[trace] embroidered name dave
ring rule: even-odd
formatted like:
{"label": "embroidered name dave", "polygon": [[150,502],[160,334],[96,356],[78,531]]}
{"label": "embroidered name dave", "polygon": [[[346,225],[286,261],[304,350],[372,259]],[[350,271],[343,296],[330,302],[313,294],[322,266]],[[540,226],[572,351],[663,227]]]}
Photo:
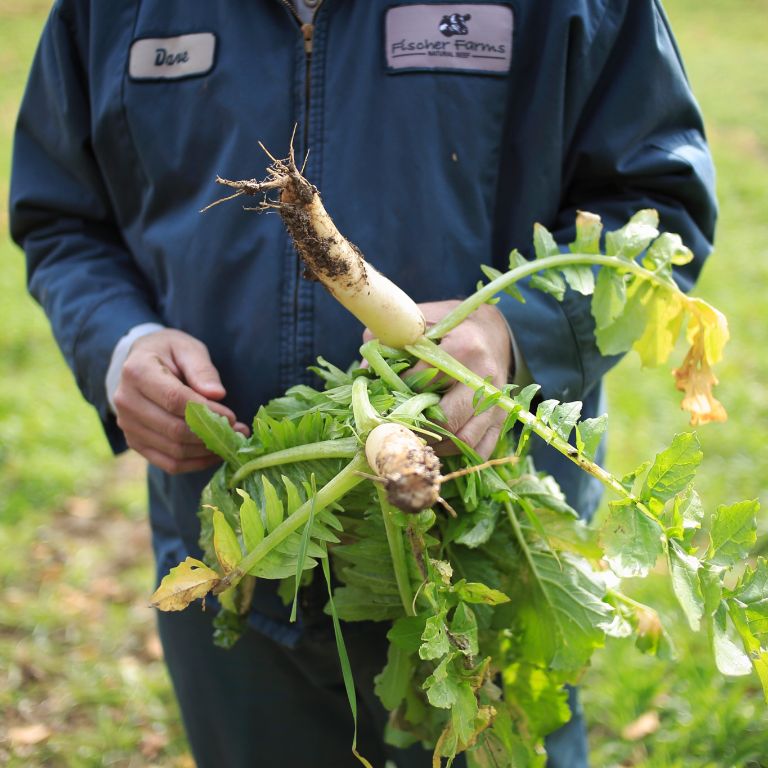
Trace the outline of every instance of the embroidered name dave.
{"label": "embroidered name dave", "polygon": [[128,73],[132,79],[139,80],[177,79],[205,74],[212,69],[215,55],[216,39],[214,33],[195,33],[165,38],[145,38],[134,41],[130,48]]}

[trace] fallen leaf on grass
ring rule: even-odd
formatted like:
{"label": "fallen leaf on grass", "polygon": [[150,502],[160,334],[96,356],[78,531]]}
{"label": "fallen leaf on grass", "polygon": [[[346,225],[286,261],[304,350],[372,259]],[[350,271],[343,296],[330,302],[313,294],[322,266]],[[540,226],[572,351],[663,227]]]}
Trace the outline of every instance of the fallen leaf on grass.
{"label": "fallen leaf on grass", "polygon": [[65,505],[65,511],[69,516],[81,519],[86,519],[91,520],[97,517],[99,512],[99,504],[94,498],[74,496],[66,500]]}
{"label": "fallen leaf on grass", "polygon": [[8,730],[8,737],[13,747],[23,747],[35,745],[48,739],[52,734],[51,729],[43,723],[32,723],[27,725],[13,727]]}
{"label": "fallen leaf on grass", "polygon": [[140,747],[141,753],[146,759],[153,760],[159,756],[162,751],[166,748],[169,742],[168,735],[164,733],[151,731],[143,734],[141,740]]}
{"label": "fallen leaf on grass", "polygon": [[660,719],[657,710],[652,710],[642,714],[634,721],[625,727],[622,731],[622,739],[629,741],[638,741],[656,732],[660,725]]}

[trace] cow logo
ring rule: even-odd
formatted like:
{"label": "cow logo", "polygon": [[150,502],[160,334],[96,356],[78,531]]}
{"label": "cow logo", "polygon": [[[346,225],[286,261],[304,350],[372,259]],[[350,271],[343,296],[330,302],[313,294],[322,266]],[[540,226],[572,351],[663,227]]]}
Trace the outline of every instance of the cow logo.
{"label": "cow logo", "polygon": [[449,37],[457,35],[467,35],[469,32],[465,22],[471,19],[471,14],[463,14],[454,13],[452,14],[444,15],[441,20],[439,26],[439,30],[444,36]]}

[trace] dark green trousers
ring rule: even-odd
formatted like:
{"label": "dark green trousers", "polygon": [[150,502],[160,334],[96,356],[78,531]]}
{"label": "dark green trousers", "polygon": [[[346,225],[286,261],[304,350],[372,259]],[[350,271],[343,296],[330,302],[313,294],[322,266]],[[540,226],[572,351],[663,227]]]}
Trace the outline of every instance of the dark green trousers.
{"label": "dark green trousers", "polygon": [[[192,608],[180,613],[159,613],[158,618],[160,635],[194,758],[200,768],[361,768],[350,749],[353,726],[340,669],[330,619],[318,618],[307,628],[296,648],[290,649],[250,629],[231,650],[221,650],[212,644],[211,615]],[[390,759],[400,768],[430,768],[432,755],[417,745],[407,750],[395,750],[382,742],[386,713],[373,692],[373,678],[385,666],[387,642],[381,625],[367,622],[344,624],[344,635],[356,683],[358,703],[358,750],[377,768],[383,768]],[[575,715],[569,724],[548,739],[549,768],[587,768],[587,752],[583,721],[574,695],[571,702]],[[453,766],[464,768],[465,763],[461,755]]]}

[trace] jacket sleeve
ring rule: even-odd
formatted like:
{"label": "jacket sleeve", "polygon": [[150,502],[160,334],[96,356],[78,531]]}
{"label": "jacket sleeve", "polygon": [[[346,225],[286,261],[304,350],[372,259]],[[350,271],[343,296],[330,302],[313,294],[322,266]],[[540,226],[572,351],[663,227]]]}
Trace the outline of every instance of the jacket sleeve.
{"label": "jacket sleeve", "polygon": [[[694,261],[676,271],[676,278],[685,291],[691,287],[712,247],[716,215],[714,172],[699,113],[664,12],[656,0],[629,0],[608,3],[592,34],[585,23],[572,24],[563,123],[563,192],[557,213],[547,225],[561,245],[573,241],[575,216],[580,209],[600,214],[607,231],[621,227],[638,209],[657,208],[663,230],[678,233],[695,255]],[[571,400],[586,398],[618,358],[602,356],[596,346],[589,298],[569,290],[562,303],[533,290],[526,290],[525,306],[505,296],[501,304],[535,380],[542,385],[543,396]]]}
{"label": "jacket sleeve", "polygon": [[106,372],[115,343],[132,327],[145,322],[158,322],[150,291],[124,243],[92,146],[87,71],[75,41],[74,29],[55,6],[39,43],[18,120],[13,151],[10,209],[11,236],[26,252],[29,289],[49,317],[55,337],[84,395],[97,408],[113,450],[124,450],[125,441],[108,407],[105,385]]}

